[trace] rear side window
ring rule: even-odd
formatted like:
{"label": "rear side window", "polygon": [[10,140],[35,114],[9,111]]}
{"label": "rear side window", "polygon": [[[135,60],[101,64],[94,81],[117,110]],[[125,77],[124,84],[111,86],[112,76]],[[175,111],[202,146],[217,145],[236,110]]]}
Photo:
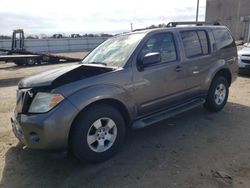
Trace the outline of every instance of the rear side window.
{"label": "rear side window", "polygon": [[208,46],[208,41],[207,36],[205,32],[206,31],[199,31],[197,32],[199,37],[202,49],[202,54],[208,54],[209,53]]}
{"label": "rear side window", "polygon": [[183,43],[186,56],[187,57],[189,58],[199,56],[205,55],[209,53],[208,42],[208,40],[207,35],[205,31],[183,31],[185,32],[181,32],[181,35]]}
{"label": "rear side window", "polygon": [[235,46],[233,37],[232,37],[230,33],[227,29],[223,28],[218,28],[220,29],[214,29],[213,32],[215,38],[217,49],[222,49],[231,47]]}

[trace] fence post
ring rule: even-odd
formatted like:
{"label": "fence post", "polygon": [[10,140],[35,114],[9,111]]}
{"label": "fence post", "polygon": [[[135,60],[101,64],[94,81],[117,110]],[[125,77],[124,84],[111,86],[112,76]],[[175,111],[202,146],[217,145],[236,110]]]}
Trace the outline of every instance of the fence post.
{"label": "fence post", "polygon": [[69,51],[71,52],[70,39],[70,38],[65,39],[67,40],[68,50]]}

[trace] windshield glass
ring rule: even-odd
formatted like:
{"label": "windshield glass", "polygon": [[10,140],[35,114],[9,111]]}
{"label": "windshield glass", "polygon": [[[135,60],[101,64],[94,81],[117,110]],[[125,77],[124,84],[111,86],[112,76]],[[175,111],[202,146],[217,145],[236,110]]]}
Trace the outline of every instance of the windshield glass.
{"label": "windshield glass", "polygon": [[90,53],[82,62],[83,63],[101,64],[106,66],[123,67],[126,62],[134,50],[141,40],[145,35],[145,33],[134,33],[136,34],[123,35],[111,38],[106,41],[99,46]]}

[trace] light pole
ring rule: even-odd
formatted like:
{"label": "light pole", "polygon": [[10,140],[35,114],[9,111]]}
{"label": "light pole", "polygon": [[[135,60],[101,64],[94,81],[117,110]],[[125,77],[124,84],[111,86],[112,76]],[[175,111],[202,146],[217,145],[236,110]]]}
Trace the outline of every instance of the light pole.
{"label": "light pole", "polygon": [[130,23],[131,29],[132,32],[133,30],[133,23]]}
{"label": "light pole", "polygon": [[197,4],[196,15],[196,22],[198,22],[199,8],[199,0],[197,0]]}

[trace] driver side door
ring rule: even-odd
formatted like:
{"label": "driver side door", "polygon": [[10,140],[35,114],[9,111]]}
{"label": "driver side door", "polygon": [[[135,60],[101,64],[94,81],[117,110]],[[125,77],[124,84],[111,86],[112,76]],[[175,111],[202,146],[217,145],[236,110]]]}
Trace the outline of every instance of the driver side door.
{"label": "driver side door", "polygon": [[174,33],[170,32],[163,32],[154,34],[146,40],[142,47],[139,51],[137,59],[139,59],[150,53],[158,52],[161,56],[161,61],[156,63],[145,66],[146,65],[142,65],[143,69],[139,69],[137,63],[134,63],[133,72],[134,90],[137,104],[138,114],[140,116],[160,110],[168,107],[181,101],[184,97],[186,86],[185,75],[185,71],[182,67],[182,64],[180,60],[180,57]]}

